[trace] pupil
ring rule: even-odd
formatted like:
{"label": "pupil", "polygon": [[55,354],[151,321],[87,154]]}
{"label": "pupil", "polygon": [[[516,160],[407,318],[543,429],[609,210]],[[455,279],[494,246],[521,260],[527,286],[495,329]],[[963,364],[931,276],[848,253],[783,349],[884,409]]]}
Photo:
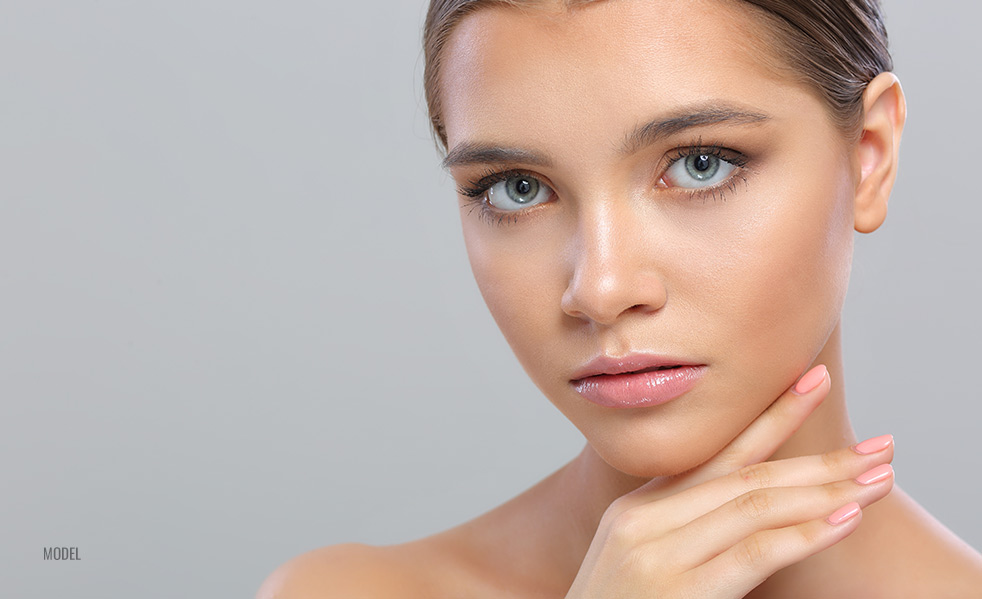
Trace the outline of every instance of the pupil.
{"label": "pupil", "polygon": [[529,202],[536,197],[539,191],[539,185],[536,180],[529,178],[521,178],[517,177],[508,180],[507,187],[507,192],[508,196],[512,201],[524,204]]}
{"label": "pupil", "polygon": [[713,178],[720,168],[720,160],[716,157],[712,155],[691,155],[686,160],[686,168],[690,176],[699,181],[705,181]]}

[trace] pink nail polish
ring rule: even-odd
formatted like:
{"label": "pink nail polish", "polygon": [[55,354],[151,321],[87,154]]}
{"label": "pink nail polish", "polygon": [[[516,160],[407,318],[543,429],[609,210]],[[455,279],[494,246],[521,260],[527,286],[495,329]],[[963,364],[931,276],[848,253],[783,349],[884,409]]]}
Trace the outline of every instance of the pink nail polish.
{"label": "pink nail polish", "polygon": [[859,514],[861,510],[859,504],[855,502],[852,502],[837,510],[826,519],[831,525],[838,525],[854,517]]}
{"label": "pink nail polish", "polygon": [[860,484],[867,485],[879,482],[888,478],[893,475],[893,467],[889,464],[883,464],[866,472],[855,479],[856,482]]}
{"label": "pink nail polish", "polygon": [[805,394],[816,388],[824,379],[827,374],[827,368],[823,365],[818,365],[813,368],[804,374],[792,390],[797,394]]}
{"label": "pink nail polish", "polygon": [[887,449],[894,441],[893,436],[888,434],[869,439],[860,443],[856,444],[853,448],[854,451],[862,455],[866,455],[876,453]]}

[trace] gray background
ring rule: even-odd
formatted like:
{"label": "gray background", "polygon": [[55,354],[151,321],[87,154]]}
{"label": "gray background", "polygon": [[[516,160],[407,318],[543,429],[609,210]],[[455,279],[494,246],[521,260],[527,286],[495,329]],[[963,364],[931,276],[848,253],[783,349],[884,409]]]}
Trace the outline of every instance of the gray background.
{"label": "gray background", "polygon": [[[418,538],[471,518],[521,492],[576,454],[582,437],[528,381],[483,304],[467,264],[452,183],[439,169],[422,104],[420,36],[424,0],[354,2],[190,0],[96,1],[0,1],[0,470],[0,578],[7,597],[250,597],[272,568],[305,550],[345,541],[387,544]],[[894,57],[910,103],[900,176],[885,227],[858,242],[844,325],[849,395],[858,435],[896,434],[898,481],[922,504],[976,547],[982,547],[978,453],[980,383],[979,174],[974,146],[982,136],[978,115],[979,10],[974,3],[886,1]],[[43,562],[42,546],[79,546],[80,562]]]}

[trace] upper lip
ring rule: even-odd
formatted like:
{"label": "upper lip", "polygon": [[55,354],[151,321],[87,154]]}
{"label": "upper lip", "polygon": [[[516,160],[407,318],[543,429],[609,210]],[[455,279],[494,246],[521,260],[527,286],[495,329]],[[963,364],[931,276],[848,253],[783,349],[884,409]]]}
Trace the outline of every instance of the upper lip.
{"label": "upper lip", "polygon": [[696,366],[701,364],[694,362],[669,356],[650,354],[633,353],[618,357],[607,356],[603,354],[591,360],[575,371],[571,380],[575,381],[589,376],[622,374],[665,366]]}

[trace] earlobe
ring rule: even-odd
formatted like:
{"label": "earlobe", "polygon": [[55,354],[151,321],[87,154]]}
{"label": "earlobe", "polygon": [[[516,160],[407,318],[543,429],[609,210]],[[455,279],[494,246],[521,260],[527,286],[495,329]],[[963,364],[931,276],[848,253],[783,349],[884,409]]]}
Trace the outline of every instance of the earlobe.
{"label": "earlobe", "polygon": [[862,233],[869,233],[877,229],[885,220],[888,201],[896,176],[901,136],[906,118],[906,103],[899,80],[893,73],[885,72],[880,74],[869,83],[863,95],[864,113],[864,122],[862,134],[856,148],[860,176],[856,190],[854,210],[855,214],[855,230]]}

